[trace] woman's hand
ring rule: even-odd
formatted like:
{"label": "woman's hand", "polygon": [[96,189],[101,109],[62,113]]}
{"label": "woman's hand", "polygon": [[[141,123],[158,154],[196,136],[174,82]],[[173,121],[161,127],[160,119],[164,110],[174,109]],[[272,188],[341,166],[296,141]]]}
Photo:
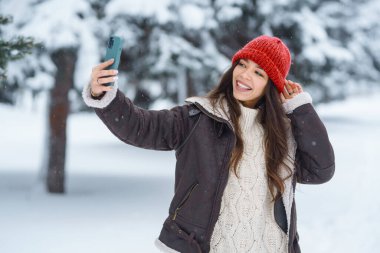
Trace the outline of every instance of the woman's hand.
{"label": "woman's hand", "polygon": [[91,87],[91,94],[96,97],[96,96],[100,96],[103,92],[112,90],[114,86],[105,86],[102,84],[110,83],[116,81],[118,77],[116,76],[118,72],[117,70],[105,70],[105,68],[111,65],[113,65],[112,64],[114,60],[110,58],[110,60],[103,62],[96,66],[92,69],[91,79],[90,83]]}
{"label": "woman's hand", "polygon": [[285,86],[283,91],[280,95],[280,96],[282,103],[284,103],[288,100],[303,92],[303,89],[301,85],[290,80],[285,80]]}

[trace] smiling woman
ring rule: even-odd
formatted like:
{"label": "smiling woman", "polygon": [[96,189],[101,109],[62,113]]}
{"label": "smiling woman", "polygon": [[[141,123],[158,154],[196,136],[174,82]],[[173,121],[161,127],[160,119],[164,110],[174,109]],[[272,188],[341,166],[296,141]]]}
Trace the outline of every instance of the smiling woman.
{"label": "smiling woman", "polygon": [[303,91],[300,84],[286,80],[290,67],[291,59],[289,50],[279,38],[262,35],[252,40],[233,56],[231,66],[222,76],[219,84],[204,97],[193,97],[186,99],[187,104],[167,110],[145,110],[134,105],[117,87],[117,81],[113,87],[102,86],[111,78],[116,81],[117,73],[103,70],[113,62],[104,62],[93,68],[91,83],[83,88],[83,97],[88,106],[94,107],[96,113],[114,135],[124,142],[142,148],[160,150],[175,150],[177,160],[175,178],[175,192],[169,208],[169,213],[156,244],[158,248],[165,252],[206,253],[246,252],[289,253],[300,253],[294,195],[296,183],[319,184],[326,182],[332,178],[335,168],[334,153],[325,128],[313,107],[310,95]]}

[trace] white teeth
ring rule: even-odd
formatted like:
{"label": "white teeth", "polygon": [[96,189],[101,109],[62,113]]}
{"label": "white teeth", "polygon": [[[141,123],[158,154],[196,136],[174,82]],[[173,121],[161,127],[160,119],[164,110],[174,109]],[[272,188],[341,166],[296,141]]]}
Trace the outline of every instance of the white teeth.
{"label": "white teeth", "polygon": [[246,89],[253,89],[239,82],[237,82],[238,86],[239,86]]}

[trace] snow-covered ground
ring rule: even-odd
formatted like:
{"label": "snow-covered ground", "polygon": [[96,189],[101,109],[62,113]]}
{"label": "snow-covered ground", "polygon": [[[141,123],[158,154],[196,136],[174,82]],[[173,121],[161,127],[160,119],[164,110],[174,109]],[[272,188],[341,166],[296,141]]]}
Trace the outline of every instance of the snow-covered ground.
{"label": "snow-covered ground", "polygon": [[[39,167],[42,160],[45,123],[43,113],[0,105],[0,115],[2,119],[0,129],[0,253],[56,253],[79,252],[87,253],[158,252],[153,243],[160,231],[173,193],[174,183],[174,154],[170,152],[144,150],[125,145],[113,136],[94,114],[84,113],[70,116],[68,124],[68,138],[66,184],[67,193],[63,195],[46,194],[38,181]],[[380,174],[378,161],[380,146],[380,93],[342,102],[318,106],[317,109],[326,125],[336,153],[336,174],[330,182],[320,185],[298,185],[296,194],[301,251],[309,253],[378,252],[376,243],[380,241],[380,231],[375,226],[380,226],[380,199],[377,194],[380,190]]]}

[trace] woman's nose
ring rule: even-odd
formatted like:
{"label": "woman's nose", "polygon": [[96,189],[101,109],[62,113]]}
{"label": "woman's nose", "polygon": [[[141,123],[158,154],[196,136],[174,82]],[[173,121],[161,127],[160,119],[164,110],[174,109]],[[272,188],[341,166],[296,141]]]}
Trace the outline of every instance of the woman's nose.
{"label": "woman's nose", "polygon": [[250,76],[249,71],[248,69],[244,69],[242,73],[241,71],[241,77],[243,77],[245,79],[250,80]]}

